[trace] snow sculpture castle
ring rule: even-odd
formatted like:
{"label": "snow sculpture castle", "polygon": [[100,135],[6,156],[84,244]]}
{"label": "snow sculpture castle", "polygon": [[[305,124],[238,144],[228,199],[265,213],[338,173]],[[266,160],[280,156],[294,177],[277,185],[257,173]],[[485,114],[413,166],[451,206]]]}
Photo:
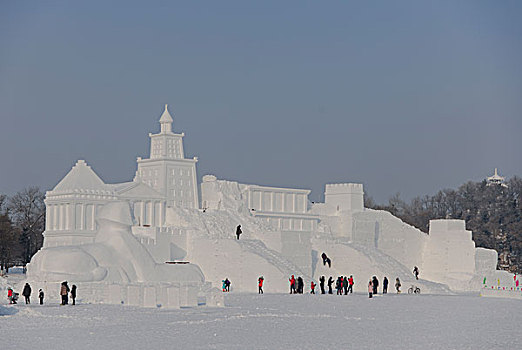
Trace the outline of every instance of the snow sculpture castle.
{"label": "snow sculpture castle", "polygon": [[[476,248],[462,220],[436,220],[431,222],[429,236],[395,217],[388,212],[363,208],[363,185],[351,183],[325,185],[325,203],[312,203],[308,200],[309,190],[281,188],[242,184],[218,179],[212,175],[204,175],[199,195],[196,171],[197,158],[187,159],[184,154],[183,135],[172,132],[173,119],[166,105],[160,121],[160,133],[150,135],[150,159],[137,158],[137,172],[132,182],[105,184],[84,160],[79,160],[65,177],[46,196],[47,215],[43,249],[35,255],[28,268],[29,277],[53,283],[66,279],[83,282],[82,290],[103,288],[108,296],[91,300],[140,305],[194,305],[196,293],[209,290],[209,283],[218,288],[225,277],[231,279],[233,290],[255,291],[257,276],[264,275],[267,290],[281,292],[287,291],[287,276],[294,274],[317,280],[321,275],[332,276],[352,274],[359,282],[355,289],[364,290],[364,281],[374,275],[402,278],[404,286],[412,279],[411,267],[420,266],[422,280],[417,282],[426,291],[438,292],[477,289],[483,276],[496,276],[496,251]],[[323,251],[334,261],[331,268],[325,267],[319,257]],[[242,224],[244,234],[240,240],[234,239],[235,226]],[[185,267],[167,262],[192,262]]]}

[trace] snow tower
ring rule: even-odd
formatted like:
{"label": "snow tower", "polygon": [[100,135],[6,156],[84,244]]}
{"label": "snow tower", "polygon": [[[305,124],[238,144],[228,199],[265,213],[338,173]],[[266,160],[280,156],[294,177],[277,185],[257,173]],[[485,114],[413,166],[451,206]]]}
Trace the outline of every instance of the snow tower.
{"label": "snow tower", "polygon": [[199,208],[199,200],[197,186],[196,169],[197,157],[190,159],[185,158],[183,144],[184,133],[179,134],[173,133],[172,128],[173,119],[168,110],[168,105],[165,105],[165,109],[159,121],[160,125],[160,132],[156,134],[149,133],[150,141],[150,158],[147,159],[137,158],[138,168],[135,179],[147,184],[158,192],[164,195],[167,201],[167,206],[174,206],[188,208]]}

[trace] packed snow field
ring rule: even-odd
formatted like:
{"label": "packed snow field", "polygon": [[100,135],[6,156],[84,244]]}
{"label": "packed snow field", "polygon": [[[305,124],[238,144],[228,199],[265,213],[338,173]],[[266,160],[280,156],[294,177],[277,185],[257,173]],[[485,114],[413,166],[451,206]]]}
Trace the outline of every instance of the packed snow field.
{"label": "packed snow field", "polygon": [[473,295],[379,295],[370,300],[364,293],[342,296],[331,295],[241,294],[226,294],[226,308],[213,308],[201,307],[176,310],[137,308],[127,306],[86,304],[59,306],[55,299],[43,306],[32,304],[6,305],[0,306],[1,349],[165,349],[332,349],[336,348],[385,349],[425,348],[430,349],[486,349],[519,348],[522,342],[520,327],[522,319],[522,302],[518,300],[480,297]]}

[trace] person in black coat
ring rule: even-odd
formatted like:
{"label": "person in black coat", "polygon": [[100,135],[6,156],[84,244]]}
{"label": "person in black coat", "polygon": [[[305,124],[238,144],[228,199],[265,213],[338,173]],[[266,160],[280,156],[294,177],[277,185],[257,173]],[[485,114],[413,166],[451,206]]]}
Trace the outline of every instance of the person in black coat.
{"label": "person in black coat", "polygon": [[239,240],[241,233],[242,235],[241,225],[238,225],[236,229],[236,232],[237,240]]}
{"label": "person in black coat", "polygon": [[43,305],[44,297],[44,293],[42,289],[39,289],[39,297],[40,305]]}
{"label": "person in black coat", "polygon": [[302,277],[299,276],[297,279],[297,293],[299,294],[303,294],[304,286],[304,282],[302,278]]}
{"label": "person in black coat", "polygon": [[72,305],[75,305],[76,293],[77,288],[76,285],[72,285],[72,288],[70,293],[71,295],[72,301]]}
{"label": "person in black coat", "polygon": [[388,282],[388,280],[386,276],[385,276],[383,280],[383,294],[387,294]]}
{"label": "person in black coat", "polygon": [[26,283],[23,290],[22,294],[25,298],[25,300],[26,304],[30,304],[31,287],[30,287],[29,283]]}
{"label": "person in black coat", "polygon": [[373,291],[373,295],[376,295],[377,293],[377,289],[379,284],[378,280],[376,276],[373,276],[372,281]]}
{"label": "person in black coat", "polygon": [[325,275],[321,276],[319,280],[320,282],[321,294],[325,294],[325,276],[323,276]]}
{"label": "person in black coat", "polygon": [[329,289],[328,294],[333,294],[332,285],[334,282],[333,278],[331,277],[333,276],[330,276],[328,282],[328,287]]}
{"label": "person in black coat", "polygon": [[325,252],[324,251],[321,255],[321,257],[323,261],[323,265],[326,265],[328,257],[327,256]]}

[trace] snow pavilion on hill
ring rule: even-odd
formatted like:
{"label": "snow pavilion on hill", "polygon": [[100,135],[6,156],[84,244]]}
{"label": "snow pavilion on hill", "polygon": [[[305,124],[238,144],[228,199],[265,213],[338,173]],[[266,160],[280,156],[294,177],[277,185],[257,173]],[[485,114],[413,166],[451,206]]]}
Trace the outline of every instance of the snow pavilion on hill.
{"label": "snow pavilion on hill", "polygon": [[505,183],[505,178],[499,175],[497,169],[498,168],[495,168],[494,175],[487,177],[487,184],[488,186],[495,185],[499,185],[503,187],[507,187],[507,185]]}

